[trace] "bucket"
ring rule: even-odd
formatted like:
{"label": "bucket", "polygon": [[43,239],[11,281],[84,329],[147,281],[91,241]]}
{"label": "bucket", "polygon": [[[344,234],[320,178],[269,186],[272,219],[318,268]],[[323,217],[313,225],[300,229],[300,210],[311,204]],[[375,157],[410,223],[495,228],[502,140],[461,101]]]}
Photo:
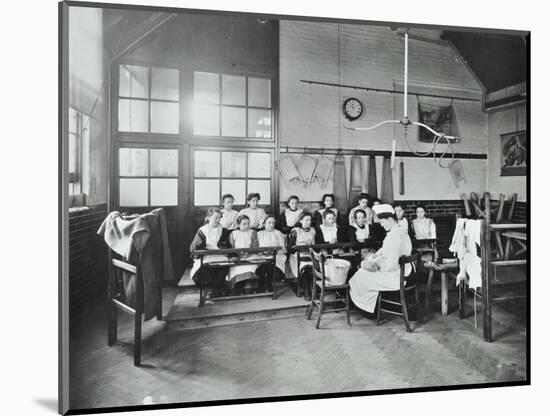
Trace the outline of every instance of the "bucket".
{"label": "bucket", "polygon": [[348,273],[350,269],[351,265],[349,261],[341,259],[328,258],[325,264],[325,268],[326,282],[327,286],[339,286],[345,284],[347,279]]}

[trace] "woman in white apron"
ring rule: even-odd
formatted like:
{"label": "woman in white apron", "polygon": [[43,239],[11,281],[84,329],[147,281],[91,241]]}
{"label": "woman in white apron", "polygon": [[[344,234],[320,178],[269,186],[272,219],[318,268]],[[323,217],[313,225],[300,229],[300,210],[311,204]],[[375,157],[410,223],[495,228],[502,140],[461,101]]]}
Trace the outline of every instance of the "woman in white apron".
{"label": "woman in white apron", "polygon": [[[229,234],[229,242],[231,247],[236,248],[258,248],[258,243],[256,231],[249,229],[250,219],[245,215],[239,215],[236,220],[238,228]],[[257,276],[255,272],[258,266],[256,265],[248,265],[238,265],[230,267],[227,279],[229,286],[237,292],[240,292],[246,281],[257,280]],[[251,259],[257,256],[255,255],[249,255],[247,256],[241,256],[241,258],[247,258]]]}
{"label": "woman in white apron", "polygon": [[279,224],[279,228],[286,236],[299,223],[299,219],[303,211],[302,209],[298,208],[299,198],[295,195],[291,195],[287,200],[287,207],[281,215]]}
{"label": "woman in white apron", "polygon": [[[416,207],[416,217],[412,222],[412,236],[414,240],[436,239],[436,226],[432,218],[425,218],[426,210],[422,204]],[[423,266],[424,262],[434,261],[438,256],[436,247],[429,244],[415,244],[415,249],[434,249],[434,252],[428,252],[423,254],[419,263],[420,264],[419,273],[424,274],[428,271]]]}
{"label": "woman in white apron", "polygon": [[[315,230],[312,226],[312,215],[308,212],[304,211],[300,218],[300,227],[296,227],[289,233],[288,246],[291,247],[295,245],[311,245],[315,244]],[[293,252],[289,258],[289,262],[292,273],[295,278],[304,280],[304,286],[306,299],[311,292],[311,271],[305,277],[301,275],[306,267],[311,269],[312,265],[312,261],[300,261],[300,266],[298,271],[298,252]],[[302,256],[309,256],[309,253],[303,253]]]}
{"label": "woman in white apron", "polygon": [[[327,258],[325,262],[325,274],[327,285],[341,285],[346,282],[348,273],[351,267],[351,263],[344,259],[333,258],[332,256],[342,253],[342,249],[335,249],[330,253],[324,253]],[[331,211],[328,210],[323,213],[323,223],[318,228],[316,232],[316,243],[319,244],[325,243],[332,244],[346,241],[345,240],[345,235],[336,224],[336,215]]]}
{"label": "woman in white apron", "polygon": [[313,224],[318,227],[323,223],[323,216],[324,212],[328,210],[334,212],[337,220],[337,224],[340,225],[340,219],[338,215],[338,210],[334,206],[335,197],[334,194],[324,194],[320,203],[321,208],[315,212],[313,219]]}
{"label": "woman in white apron", "polygon": [[[412,247],[411,241],[408,235],[402,232],[397,223],[393,208],[387,204],[373,205],[373,209],[387,233],[382,246],[375,254],[367,256],[359,269],[350,280],[350,293],[353,303],[359,308],[370,314],[374,313],[379,291],[392,290],[398,290],[400,286],[400,271],[399,258],[403,255],[410,255]],[[405,271],[407,276],[412,270],[408,264]]]}
{"label": "woman in white apron", "polygon": [[220,222],[223,228],[227,229],[231,231],[237,228],[236,219],[238,215],[238,211],[233,209],[234,199],[233,195],[229,194],[222,195],[222,211],[221,209],[222,216]]}
{"label": "woman in white apron", "polygon": [[[190,246],[191,253],[197,250],[214,250],[228,247],[227,232],[220,224],[221,213],[219,209],[215,208],[209,208],[206,215],[205,220],[206,224],[199,228]],[[198,287],[203,288],[212,287],[212,296],[216,297],[221,295],[223,291],[225,279],[229,268],[216,268],[209,269],[205,268],[201,268],[201,259],[196,258],[191,269],[191,278]],[[203,263],[222,261],[226,261],[229,259],[224,255],[208,255],[203,258]]]}
{"label": "woman in white apron", "polygon": [[242,209],[238,214],[238,216],[245,215],[249,218],[250,223],[249,228],[253,230],[260,230],[263,226],[263,222],[265,218],[266,214],[264,209],[257,207],[260,199],[260,193],[250,193],[247,197],[247,208]]}
{"label": "woman in white apron", "polygon": [[[369,226],[366,222],[366,212],[361,209],[357,209],[354,214],[355,223],[349,226],[348,233],[348,241],[352,243],[362,243],[366,242],[369,237]],[[364,260],[369,251],[369,250],[365,248],[361,250],[361,260]]]}
{"label": "woman in white apron", "polygon": [[[265,229],[258,232],[257,235],[259,247],[267,247],[280,246],[282,249],[277,252],[275,262],[276,270],[275,268],[276,279],[281,280],[285,277],[286,264],[287,256],[286,258],[285,235],[275,228],[276,222],[274,215],[268,214],[265,219],[264,222]],[[261,278],[258,287],[258,291],[265,289],[269,291],[273,290],[271,278],[272,269],[272,265],[260,265],[255,273]]]}

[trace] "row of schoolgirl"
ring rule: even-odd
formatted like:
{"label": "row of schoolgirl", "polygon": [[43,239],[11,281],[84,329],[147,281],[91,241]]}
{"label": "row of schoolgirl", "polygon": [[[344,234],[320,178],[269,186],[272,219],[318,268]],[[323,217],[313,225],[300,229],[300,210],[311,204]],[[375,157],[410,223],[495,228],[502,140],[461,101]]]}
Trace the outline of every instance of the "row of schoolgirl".
{"label": "row of schoolgirl", "polygon": [[[247,196],[248,207],[238,212],[232,209],[234,198],[230,195],[224,195],[222,199],[223,209],[209,208],[204,224],[197,232],[190,248],[191,252],[198,249],[241,248],[278,246],[282,247],[276,257],[276,273],[281,277],[285,276],[287,259],[286,246],[309,245],[321,243],[352,242],[362,242],[370,238],[380,241],[384,239],[385,232],[378,222],[371,207],[381,201],[370,199],[368,194],[360,194],[358,205],[350,210],[348,218],[349,226],[341,226],[342,220],[334,206],[334,195],[328,194],[323,196],[320,209],[313,214],[298,207],[299,199],[295,196],[288,197],[287,208],[281,215],[278,224],[274,215],[268,214],[257,205],[261,195],[254,193]],[[258,291],[273,290],[270,286],[269,270],[266,266],[242,265],[212,269],[200,268],[200,262],[196,259],[191,274],[196,286],[212,288],[212,296],[219,296],[229,289],[233,292],[241,292],[246,285],[258,280]],[[417,207],[417,217],[411,224],[420,231],[435,234],[435,226],[431,220],[427,222],[423,219],[424,207]],[[297,253],[289,253],[288,257],[290,269],[294,277],[298,277],[303,268],[311,264],[306,262],[301,262],[299,272]],[[408,230],[408,223],[401,206],[397,203],[395,210],[400,224],[404,230]],[[211,255],[203,259],[204,263],[227,260],[225,256]],[[426,236],[416,235],[416,238],[433,238]]]}

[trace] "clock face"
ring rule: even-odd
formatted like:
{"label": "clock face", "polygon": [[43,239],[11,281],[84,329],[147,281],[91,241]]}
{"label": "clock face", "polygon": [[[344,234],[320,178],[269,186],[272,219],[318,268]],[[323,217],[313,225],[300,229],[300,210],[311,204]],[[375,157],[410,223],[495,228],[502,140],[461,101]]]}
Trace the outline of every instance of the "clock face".
{"label": "clock face", "polygon": [[363,105],[358,99],[354,98],[348,98],[344,103],[343,108],[345,117],[349,120],[354,120],[358,118],[362,115],[363,111]]}

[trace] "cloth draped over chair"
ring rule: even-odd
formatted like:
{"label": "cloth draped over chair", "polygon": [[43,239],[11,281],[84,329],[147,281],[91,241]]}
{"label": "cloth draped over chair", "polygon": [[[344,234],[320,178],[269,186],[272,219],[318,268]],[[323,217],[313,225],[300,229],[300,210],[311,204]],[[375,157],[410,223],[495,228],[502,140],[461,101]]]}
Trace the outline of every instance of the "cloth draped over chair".
{"label": "cloth draped over chair", "polygon": [[[144,292],[144,319],[148,320],[155,316],[159,303],[162,302],[159,289],[163,281],[174,279],[174,273],[167,231],[165,214],[161,207],[148,213],[139,215],[123,215],[117,211],[110,213],[99,228],[97,234],[102,236],[109,247],[131,264],[140,265],[143,278]],[[126,303],[131,307],[136,306],[136,279],[128,272],[123,272],[123,293]]]}

